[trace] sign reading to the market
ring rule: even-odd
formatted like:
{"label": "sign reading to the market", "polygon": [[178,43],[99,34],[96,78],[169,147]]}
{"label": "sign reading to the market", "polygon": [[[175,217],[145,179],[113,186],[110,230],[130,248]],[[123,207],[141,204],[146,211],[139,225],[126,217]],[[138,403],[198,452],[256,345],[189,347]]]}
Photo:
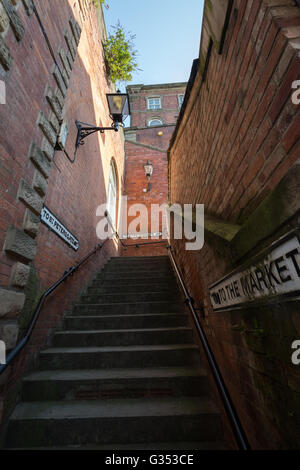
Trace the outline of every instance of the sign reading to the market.
{"label": "sign reading to the market", "polygon": [[79,245],[79,243],[77,239],[54,215],[46,206],[43,206],[41,217],[41,221],[46,225],[61,238],[72,248],[77,252]]}
{"label": "sign reading to the market", "polygon": [[284,238],[273,245],[267,254],[263,255],[253,263],[250,262],[246,269],[236,271],[227,276],[210,287],[210,297],[213,308],[215,311],[238,306],[247,303],[280,295],[300,295],[300,244],[297,236],[293,236],[288,239]]}

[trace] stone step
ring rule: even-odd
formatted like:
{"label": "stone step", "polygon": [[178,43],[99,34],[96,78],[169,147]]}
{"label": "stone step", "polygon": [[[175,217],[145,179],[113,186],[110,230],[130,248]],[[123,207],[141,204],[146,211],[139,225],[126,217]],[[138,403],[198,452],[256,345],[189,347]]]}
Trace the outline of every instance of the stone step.
{"label": "stone step", "polygon": [[90,316],[86,315],[82,316],[77,315],[75,316],[66,316],[64,319],[64,328],[68,330],[87,330],[96,329],[96,330],[109,328],[111,329],[146,328],[155,328],[174,327],[187,326],[189,322],[187,314],[169,313],[167,314],[148,314],[142,315],[138,314],[130,315],[104,315]]}
{"label": "stone step", "polygon": [[188,344],[177,344],[173,345],[125,346],[112,347],[50,348],[40,353],[40,370],[72,369],[123,368],[156,367],[189,366],[194,365],[200,367],[201,363],[199,351],[196,345]]}
{"label": "stone step", "polygon": [[153,435],[158,442],[171,442],[194,441],[196,436],[199,441],[211,442],[222,440],[222,428],[220,416],[216,407],[209,399],[198,397],[193,398],[181,397],[182,398],[136,399],[83,401],[37,402],[27,402],[18,404],[10,420],[6,440],[6,447],[10,448],[23,447],[55,446],[120,443],[128,444],[133,443],[153,443]]}
{"label": "stone step", "polygon": [[207,396],[209,392],[208,378],[204,370],[197,368],[177,368],[155,368],[129,369],[65,370],[43,371],[34,372],[24,378],[22,392],[23,401],[89,400],[111,398],[131,398],[169,396]]}
{"label": "stone step", "polygon": [[[137,293],[116,293],[96,295],[94,294],[85,294],[81,296],[81,302],[85,304],[116,304],[120,303],[147,302],[155,301],[156,302],[170,300],[170,292],[139,292]],[[183,301],[178,291],[172,294],[172,301]]]}
{"label": "stone step", "polygon": [[144,302],[118,303],[97,304],[90,304],[80,303],[74,306],[73,315],[79,314],[81,315],[86,313],[90,315],[98,314],[105,315],[135,314],[162,313],[185,313],[185,306],[183,301],[177,302],[170,301]]}
{"label": "stone step", "polygon": [[147,278],[136,277],[135,279],[129,278],[126,276],[117,278],[107,279],[104,276],[103,279],[93,280],[89,287],[102,287],[119,286],[117,287],[124,286],[141,286],[139,285],[148,286],[157,285],[164,286],[177,287],[178,285],[174,277],[173,276],[167,277],[164,276],[159,278],[155,277],[145,277]]}
{"label": "stone step", "polygon": [[194,343],[193,330],[190,328],[151,328],[149,329],[125,329],[117,330],[113,329],[101,330],[62,331],[54,333],[53,342],[53,347],[86,347],[119,346],[137,345],[182,344]]}
{"label": "stone step", "polygon": [[153,258],[141,258],[137,257],[133,258],[126,258],[122,257],[124,258],[111,258],[111,259],[106,265],[106,266],[110,265],[111,266],[135,266],[139,268],[142,267],[150,267],[155,266],[159,267],[164,266],[171,266],[170,260],[169,257]]}
{"label": "stone step", "polygon": [[141,263],[133,263],[129,264],[121,263],[107,263],[104,267],[103,272],[107,273],[108,272],[116,272],[125,273],[129,271],[137,272],[158,272],[166,274],[172,273],[174,277],[174,272],[170,262],[166,263],[147,263],[149,264]]}
{"label": "stone step", "polygon": [[146,293],[156,293],[160,294],[164,293],[168,293],[168,295],[173,295],[178,296],[178,287],[174,282],[173,284],[167,283],[161,284],[157,283],[145,284],[120,284],[116,283],[103,286],[97,286],[97,284],[94,284],[88,287],[86,294],[89,295],[115,294],[127,293],[140,294],[141,292]]}
{"label": "stone step", "polygon": [[123,279],[127,280],[130,279],[134,280],[137,279],[143,279],[145,280],[149,278],[162,279],[175,279],[174,273],[170,268],[166,271],[160,270],[152,271],[154,270],[129,270],[122,272],[118,270],[117,271],[113,270],[105,270],[105,269],[95,276],[95,281],[106,279],[104,280]]}
{"label": "stone step", "polygon": [[144,263],[142,262],[165,261],[169,261],[170,263],[170,259],[168,255],[163,255],[165,256],[133,256],[131,257],[127,256],[117,257],[113,257],[108,261],[110,262],[115,263],[121,262],[126,263],[131,261],[135,262],[139,262]]}

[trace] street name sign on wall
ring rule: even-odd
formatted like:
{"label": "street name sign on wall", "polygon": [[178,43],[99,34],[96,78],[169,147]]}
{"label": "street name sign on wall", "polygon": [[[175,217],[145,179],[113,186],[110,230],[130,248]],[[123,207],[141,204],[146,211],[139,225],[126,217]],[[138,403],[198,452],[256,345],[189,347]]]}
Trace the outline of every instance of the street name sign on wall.
{"label": "street name sign on wall", "polygon": [[247,268],[235,271],[211,286],[209,290],[212,306],[215,311],[228,309],[241,306],[259,300],[266,300],[281,295],[289,297],[300,296],[300,244],[297,235],[289,235],[272,244],[267,253],[261,255],[252,262],[249,262]]}
{"label": "street name sign on wall", "polygon": [[44,204],[41,215],[41,221],[46,225],[62,239],[72,248],[77,251],[79,247],[79,243],[77,239],[57,218]]}

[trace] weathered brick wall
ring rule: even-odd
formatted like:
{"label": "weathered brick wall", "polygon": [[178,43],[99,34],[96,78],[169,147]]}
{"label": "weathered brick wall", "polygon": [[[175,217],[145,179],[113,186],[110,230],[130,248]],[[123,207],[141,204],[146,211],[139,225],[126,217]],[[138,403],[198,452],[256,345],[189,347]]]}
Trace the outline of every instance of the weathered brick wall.
{"label": "weathered brick wall", "polygon": [[[153,233],[151,229],[151,204],[168,204],[168,174],[167,151],[171,137],[174,131],[176,122],[180,111],[178,96],[185,93],[185,84],[178,84],[154,85],[150,86],[136,85],[126,87],[130,97],[131,113],[131,127],[125,130],[126,139],[125,144],[126,164],[125,193],[128,198],[128,209],[134,204],[144,204],[148,211],[148,217],[149,233]],[[127,256],[135,256],[166,255],[165,246],[151,245],[151,247],[144,246],[137,250],[133,247],[122,253]],[[142,192],[149,186],[145,175],[144,166],[149,161],[155,167],[151,179],[151,191],[146,193]],[[147,97],[155,97],[161,97],[161,110],[147,110]],[[154,117],[162,119],[163,126],[147,127],[149,120]],[[137,217],[128,215],[128,226]],[[136,238],[125,242],[135,246],[137,242]],[[162,231],[162,218],[159,225],[159,231]],[[150,241],[159,241],[159,238],[148,239]],[[145,244],[148,240],[137,240]]]}
{"label": "weathered brick wall", "polygon": [[[12,348],[27,326],[39,295],[100,242],[96,235],[96,226],[100,219],[95,215],[98,205],[106,202],[108,179],[111,159],[114,158],[117,167],[119,194],[123,192],[124,150],[122,135],[111,132],[104,135],[96,134],[86,140],[85,145],[79,148],[75,162],[71,164],[66,154],[54,149],[61,122],[66,122],[69,128],[66,144],[66,152],[72,160],[77,132],[75,119],[97,125],[110,126],[105,94],[111,91],[111,86],[106,77],[102,51],[103,21],[100,10],[96,10],[88,0],[75,1],[43,0],[34,3],[50,44],[50,48],[45,39],[31,0],[18,1],[10,21],[4,7],[7,2],[0,0],[0,79],[6,83],[6,105],[0,105],[0,244],[2,249],[0,256],[0,338],[6,340],[8,348]],[[10,391],[15,389],[15,381],[40,348],[45,345],[54,326],[58,325],[63,313],[71,307],[89,281],[109,257],[118,254],[118,247],[111,240],[102,252],[97,254],[79,271],[49,298],[36,327],[29,345],[21,356],[1,379],[1,396],[9,395],[12,402],[15,398]],[[56,235],[38,221],[43,202],[79,240],[79,249],[76,253]],[[19,30],[24,32],[22,37],[16,35],[14,22],[17,14]],[[5,60],[8,56],[10,50],[11,61]]]}
{"label": "weathered brick wall", "polygon": [[[180,110],[178,96],[185,93],[186,83],[176,83],[178,84],[154,85],[138,85],[128,86],[127,90],[130,96],[131,114],[131,127],[142,127],[147,126],[148,120],[154,117],[161,117],[164,124],[172,124],[176,123]],[[161,109],[155,110],[147,110],[147,99],[152,97],[161,97]]]}
{"label": "weathered brick wall", "polygon": [[[250,255],[254,254],[291,229],[299,230],[299,183],[291,183],[298,173],[295,165],[300,156],[300,106],[292,103],[292,82],[300,79],[300,10],[293,1],[283,0],[234,0],[223,47],[220,40],[225,20],[224,7],[225,3],[212,2],[212,8],[206,7],[199,70],[193,82],[188,102],[177,126],[169,154],[170,203],[205,204],[206,216],[217,217],[223,224],[221,234],[209,227],[205,230],[206,244],[200,252],[187,252],[182,241],[173,240],[172,244],[185,279],[195,301],[203,300],[206,317],[202,321],[216,357],[253,448],[299,448],[300,395],[299,380],[300,368],[291,364],[291,343],[300,337],[299,301],[283,302],[252,308],[213,313],[209,296],[209,286],[230,272]],[[269,209],[262,218],[261,203],[265,203],[267,196]],[[287,177],[283,193],[277,184]],[[239,251],[242,238],[245,249]],[[211,21],[205,21],[209,14]]]}

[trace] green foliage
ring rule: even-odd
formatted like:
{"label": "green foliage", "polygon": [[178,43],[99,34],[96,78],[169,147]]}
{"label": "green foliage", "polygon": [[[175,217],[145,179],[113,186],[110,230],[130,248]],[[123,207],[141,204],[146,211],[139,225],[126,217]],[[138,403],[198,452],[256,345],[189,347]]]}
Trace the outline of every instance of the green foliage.
{"label": "green foliage", "polygon": [[119,22],[113,27],[114,31],[114,34],[110,34],[103,45],[108,76],[114,84],[118,81],[132,81],[132,72],[138,69],[138,65],[136,61],[137,52],[134,49],[133,39],[136,37],[126,32]]}
{"label": "green foliage", "polygon": [[103,5],[107,7],[106,2],[106,0],[91,0],[92,2],[96,7],[97,8],[99,8],[100,5]]}

